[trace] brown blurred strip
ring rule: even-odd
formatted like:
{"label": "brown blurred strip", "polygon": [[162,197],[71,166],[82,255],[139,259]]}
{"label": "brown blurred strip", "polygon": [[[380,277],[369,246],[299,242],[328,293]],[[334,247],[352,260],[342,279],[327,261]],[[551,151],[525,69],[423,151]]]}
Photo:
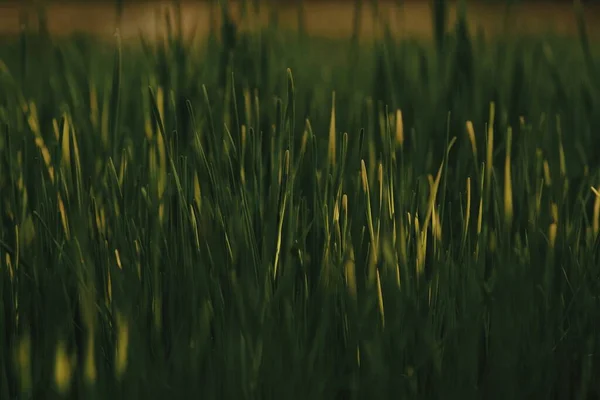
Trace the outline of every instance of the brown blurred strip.
{"label": "brown blurred strip", "polygon": [[[468,18],[471,28],[482,29],[485,34],[503,34],[505,26],[509,28],[511,33],[543,33],[550,30],[559,34],[576,35],[577,31],[572,2],[562,1],[540,1],[523,3],[513,6],[509,18],[504,18],[505,6],[503,2],[469,2]],[[116,25],[116,12],[115,1],[91,1],[79,2],[62,0],[49,2],[46,11],[49,30],[52,34],[63,35],[75,32],[85,32],[108,38],[114,33]],[[351,36],[354,11],[354,1],[308,1],[303,2],[307,32],[311,35],[338,38]],[[390,21],[392,31],[399,36],[413,36],[426,38],[431,35],[431,14],[428,1],[404,1],[402,8],[396,5],[403,2],[386,1],[380,2],[379,13]],[[157,24],[157,11],[172,6],[173,1],[124,1],[123,24],[121,28],[122,38],[129,39],[137,37],[139,32],[152,37],[164,27],[164,15]],[[19,33],[21,11],[30,9],[29,25],[35,27],[37,23],[35,8],[23,6],[34,1],[1,1],[0,6],[0,35]],[[198,34],[207,35],[210,19],[210,3],[202,1],[183,1],[182,6],[184,31],[190,33],[196,23]],[[279,11],[280,25],[294,30],[298,28],[297,6],[295,1],[276,1]],[[584,2],[586,22],[589,36],[594,39],[600,37],[600,4]],[[364,5],[360,32],[363,38],[372,38],[382,24],[374,24],[371,6]],[[268,22],[268,13],[263,12],[250,24],[245,24],[244,28],[251,29]],[[238,1],[232,10],[234,17],[239,18],[240,7]],[[454,21],[455,8],[453,4],[450,8],[450,27]]]}

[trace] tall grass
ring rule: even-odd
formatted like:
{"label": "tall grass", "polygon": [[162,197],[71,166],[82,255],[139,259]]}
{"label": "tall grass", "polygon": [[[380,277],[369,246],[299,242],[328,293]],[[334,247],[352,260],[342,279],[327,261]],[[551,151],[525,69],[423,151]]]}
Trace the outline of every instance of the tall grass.
{"label": "tall grass", "polygon": [[253,33],[239,33],[231,23],[201,46],[172,25],[162,40],[106,45],[85,37],[59,40],[24,32],[18,41],[0,46],[0,215],[0,398],[419,398],[594,398],[600,395],[599,374],[600,195],[597,130],[600,126],[597,56],[583,32],[581,41],[543,37],[484,40],[471,35],[462,19],[439,47],[386,36],[372,46],[358,47],[357,38],[334,42],[287,35],[270,27]]}

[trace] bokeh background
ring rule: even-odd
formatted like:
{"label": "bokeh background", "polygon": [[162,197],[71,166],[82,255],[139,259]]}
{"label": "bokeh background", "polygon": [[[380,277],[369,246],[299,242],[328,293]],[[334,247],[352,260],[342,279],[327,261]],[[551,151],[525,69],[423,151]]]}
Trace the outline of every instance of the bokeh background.
{"label": "bokeh background", "polygon": [[[600,3],[592,1],[575,2],[566,0],[558,1],[538,0],[532,1],[472,0],[467,2],[469,25],[475,30],[485,34],[538,34],[552,32],[560,34],[574,35],[578,32],[573,10],[574,3],[581,3],[585,8],[585,16],[590,38],[600,37]],[[34,27],[39,24],[38,6],[43,5],[48,28],[53,35],[63,35],[75,32],[85,32],[109,37],[114,33],[117,9],[113,1],[0,1],[0,34],[15,34],[23,26]],[[298,28],[299,9],[309,35],[336,38],[350,36],[352,29],[353,19],[356,11],[355,0],[311,0],[300,2],[296,0],[271,0],[270,5],[277,7],[280,26],[294,30]],[[364,38],[374,37],[378,30],[371,17],[376,12],[388,19],[393,33],[397,35],[431,37],[432,27],[431,2],[426,0],[389,1],[378,1],[378,10],[374,12],[373,7],[362,7],[361,33]],[[123,1],[121,34],[123,38],[136,38],[139,34],[152,35],[160,27],[164,26],[160,11],[173,6],[173,1]],[[184,28],[188,33],[193,32],[205,36],[209,31],[211,24],[219,23],[220,17],[213,1],[181,1]],[[242,1],[230,2],[232,16],[238,20],[242,11]],[[449,26],[452,26],[456,13],[456,1],[448,1]],[[259,12],[261,22],[266,24],[270,17],[264,6]],[[248,1],[250,12],[256,12],[253,1]]]}

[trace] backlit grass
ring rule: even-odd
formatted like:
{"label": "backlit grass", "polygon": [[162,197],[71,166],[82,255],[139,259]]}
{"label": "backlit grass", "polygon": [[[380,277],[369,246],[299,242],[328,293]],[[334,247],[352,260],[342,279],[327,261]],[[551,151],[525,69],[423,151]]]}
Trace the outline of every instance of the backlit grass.
{"label": "backlit grass", "polygon": [[371,45],[358,45],[356,40],[334,42],[293,35],[273,28],[242,34],[226,30],[202,43],[176,35],[176,25],[162,41],[101,43],[85,36],[60,41],[32,32],[4,41],[0,54],[0,398],[324,398],[582,398],[600,397],[599,372],[600,270],[600,87],[597,55],[582,29],[580,40],[546,37],[484,40],[468,32],[462,21],[434,45],[384,36]]}

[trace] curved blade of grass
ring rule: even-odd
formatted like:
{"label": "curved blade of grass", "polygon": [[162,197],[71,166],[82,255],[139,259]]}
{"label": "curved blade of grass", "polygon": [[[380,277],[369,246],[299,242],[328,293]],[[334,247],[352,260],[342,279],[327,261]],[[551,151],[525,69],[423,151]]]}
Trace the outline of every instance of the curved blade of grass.
{"label": "curved blade of grass", "polygon": [[122,57],[121,36],[119,30],[115,33],[116,41],[116,45],[114,58],[111,91],[111,95],[109,104],[110,116],[110,129],[111,141],[113,148],[112,154],[116,154],[116,147],[119,142],[118,137],[119,123],[120,97],[122,66]]}

